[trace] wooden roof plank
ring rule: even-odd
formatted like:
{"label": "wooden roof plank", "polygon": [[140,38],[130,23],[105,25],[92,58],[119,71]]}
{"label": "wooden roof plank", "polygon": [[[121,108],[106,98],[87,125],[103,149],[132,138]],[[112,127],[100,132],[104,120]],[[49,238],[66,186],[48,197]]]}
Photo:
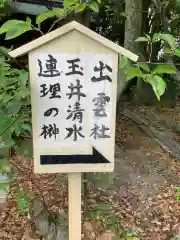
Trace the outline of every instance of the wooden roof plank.
{"label": "wooden roof plank", "polygon": [[98,34],[84,26],[75,21],[73,21],[49,33],[44,35],[37,39],[33,40],[33,41],[26,44],[21,47],[9,52],[9,55],[14,58],[15,58],[19,56],[24,55],[36,48],[51,41],[56,38],[61,36],[73,30],[76,30],[107,47],[120,54],[125,56],[133,61],[137,61],[139,57],[135,54],[124,48],[116,44],[102,36]]}

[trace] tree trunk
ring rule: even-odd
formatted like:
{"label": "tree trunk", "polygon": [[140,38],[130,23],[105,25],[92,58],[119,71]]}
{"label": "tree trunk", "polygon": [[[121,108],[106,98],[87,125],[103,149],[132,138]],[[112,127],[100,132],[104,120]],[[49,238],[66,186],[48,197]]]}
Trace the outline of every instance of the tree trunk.
{"label": "tree trunk", "polygon": [[[142,49],[140,43],[135,42],[136,38],[141,36],[142,24],[142,9],[143,5],[142,4],[142,0],[126,0],[125,3],[125,13],[126,17],[125,28],[125,34],[124,47],[129,50],[138,55],[139,55],[140,59],[140,61],[143,61],[143,57],[141,53],[142,51]],[[137,95],[138,97],[142,88],[142,80],[140,79],[138,79],[135,95],[135,100],[137,100]]]}
{"label": "tree trunk", "polygon": [[[143,20],[141,24],[142,25],[141,32],[141,36],[144,36],[144,34],[149,34],[150,30],[150,26],[149,9],[150,5],[152,1],[153,0],[145,0],[144,2],[143,0],[142,13],[142,18]],[[149,60],[149,58],[146,47],[146,43],[141,43],[141,50],[142,56],[143,56],[145,60]]]}
{"label": "tree trunk", "polygon": [[126,17],[125,28],[125,34],[124,47],[133,52],[139,55],[141,49],[140,48],[140,44],[135,43],[135,39],[140,36],[141,36],[142,16],[142,0],[126,0],[125,3],[125,13]]}

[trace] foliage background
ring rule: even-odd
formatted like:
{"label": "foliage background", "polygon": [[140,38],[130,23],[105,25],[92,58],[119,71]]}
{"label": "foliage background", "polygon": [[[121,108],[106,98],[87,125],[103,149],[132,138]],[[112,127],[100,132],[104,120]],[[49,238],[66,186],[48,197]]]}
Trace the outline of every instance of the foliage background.
{"label": "foliage background", "polygon": [[[121,74],[120,82],[124,82],[124,89],[117,89],[118,93],[126,93],[126,96],[134,103],[159,104],[161,105],[168,104],[174,106],[176,101],[179,96],[179,85],[180,77],[179,73],[180,41],[179,37],[180,23],[180,0],[128,0],[124,1],[108,0],[94,0],[90,1],[68,0],[64,0],[64,8],[57,8],[54,10],[48,10],[36,17],[23,15],[14,14],[11,0],[0,0],[0,6],[1,13],[0,16],[1,22],[0,33],[1,37],[0,42],[1,43],[0,52],[0,142],[4,147],[4,152],[1,157],[0,168],[0,173],[5,173],[9,175],[9,181],[0,181],[0,188],[7,188],[17,169],[16,165],[12,172],[12,162],[9,158],[15,151],[23,153],[27,156],[32,156],[32,150],[28,145],[22,148],[22,142],[25,139],[32,141],[31,122],[31,115],[30,92],[28,81],[27,56],[17,60],[9,58],[8,53],[10,49],[18,47],[49,32],[62,25],[74,19],[85,25],[98,33],[120,45],[139,55],[139,60],[136,64],[121,56],[119,70]],[[17,197],[20,206],[24,209],[24,202],[21,197]]]}

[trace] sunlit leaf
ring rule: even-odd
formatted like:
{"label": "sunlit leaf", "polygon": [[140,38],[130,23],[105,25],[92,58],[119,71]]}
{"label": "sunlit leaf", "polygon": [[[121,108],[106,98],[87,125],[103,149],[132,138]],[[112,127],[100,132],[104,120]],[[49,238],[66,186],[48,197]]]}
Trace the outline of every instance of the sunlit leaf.
{"label": "sunlit leaf", "polygon": [[138,68],[136,67],[131,67],[127,69],[125,73],[126,75],[126,79],[129,80],[134,78],[135,77],[142,77],[143,75],[142,71]]}
{"label": "sunlit leaf", "polygon": [[170,74],[176,74],[176,70],[172,65],[168,64],[159,64],[153,69],[152,73],[159,74],[165,74],[163,73]]}
{"label": "sunlit leaf", "polygon": [[139,37],[134,41],[137,42],[148,42],[148,39],[145,37]]}
{"label": "sunlit leaf", "polygon": [[45,21],[46,19],[61,15],[63,15],[65,13],[64,9],[60,8],[56,8],[55,10],[48,10],[39,15],[36,19],[36,24],[38,24],[38,25]]}
{"label": "sunlit leaf", "polygon": [[76,0],[64,0],[64,7],[67,9],[74,5],[75,5],[80,1]]}
{"label": "sunlit leaf", "polygon": [[148,77],[147,76],[146,80],[152,87],[155,94],[158,100],[160,100],[160,97],[164,94],[166,87],[166,83],[160,76],[156,75],[152,75]]}
{"label": "sunlit leaf", "polygon": [[21,22],[26,23],[24,21],[16,20],[10,20],[6,22],[0,27],[0,34],[2,34],[6,32],[10,29],[12,29],[12,26],[15,26]]}
{"label": "sunlit leaf", "polygon": [[90,9],[95,12],[99,12],[99,6],[98,2],[94,1],[90,3],[89,6]]}
{"label": "sunlit leaf", "polygon": [[77,12],[81,12],[85,9],[86,5],[85,3],[80,3],[76,5],[74,9],[76,13]]}
{"label": "sunlit leaf", "polygon": [[29,24],[29,23],[24,21],[18,20],[10,20],[6,22],[0,27],[0,34],[6,33],[6,37],[5,39],[7,40],[15,38],[19,36],[28,31],[32,30],[32,28]]}
{"label": "sunlit leaf", "polygon": [[31,31],[32,29],[32,27],[30,25],[22,23],[19,24],[18,23],[14,29],[13,28],[8,30],[6,33],[5,39],[8,40],[15,38],[23,34],[28,31]]}

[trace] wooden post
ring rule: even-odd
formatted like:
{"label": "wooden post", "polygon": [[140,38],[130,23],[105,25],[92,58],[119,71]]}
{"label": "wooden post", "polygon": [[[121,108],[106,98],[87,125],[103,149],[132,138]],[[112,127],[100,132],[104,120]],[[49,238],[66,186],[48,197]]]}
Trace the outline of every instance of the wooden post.
{"label": "wooden post", "polygon": [[69,173],[68,176],[68,193],[69,211],[69,240],[81,240],[81,173]]}

